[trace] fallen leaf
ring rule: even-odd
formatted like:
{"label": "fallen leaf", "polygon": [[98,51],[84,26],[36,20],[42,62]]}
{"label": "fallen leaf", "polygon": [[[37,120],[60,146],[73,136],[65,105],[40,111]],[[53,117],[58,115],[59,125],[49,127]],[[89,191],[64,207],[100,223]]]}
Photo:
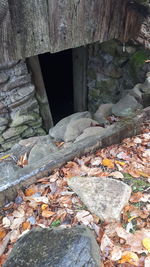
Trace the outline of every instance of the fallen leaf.
{"label": "fallen leaf", "polygon": [[119,178],[118,179],[120,178],[123,179],[124,177],[122,173],[118,171],[116,171],[109,174],[109,176],[111,176],[115,178]]}
{"label": "fallen leaf", "polygon": [[136,192],[135,194],[134,192],[130,198],[130,202],[134,203],[138,202],[143,195],[142,192]]}
{"label": "fallen leaf", "polygon": [[1,257],[4,252],[6,248],[8,243],[9,243],[11,232],[9,232],[4,238],[0,245],[0,255]]}
{"label": "fallen leaf", "polygon": [[42,204],[41,209],[42,210],[46,210],[44,209],[48,208],[48,204]]}
{"label": "fallen leaf", "polygon": [[22,223],[22,227],[23,231],[24,231],[31,228],[31,225],[29,221],[26,221]]}
{"label": "fallen leaf", "polygon": [[51,217],[56,213],[48,210],[43,210],[42,212],[42,216],[46,218],[49,218]]}
{"label": "fallen leaf", "polygon": [[25,196],[30,196],[34,195],[37,191],[36,192],[35,188],[29,188],[25,190]]}
{"label": "fallen leaf", "polygon": [[142,241],[143,246],[148,250],[149,253],[150,251],[150,238],[144,238]]}
{"label": "fallen leaf", "polygon": [[145,258],[144,267],[150,267],[150,256],[148,256]]}
{"label": "fallen leaf", "polygon": [[100,245],[102,253],[103,251],[104,253],[107,247],[112,248],[114,247],[114,245],[110,238],[104,233],[104,234],[101,240],[101,245]]}
{"label": "fallen leaf", "polygon": [[19,229],[16,229],[12,231],[10,237],[10,241],[12,242],[16,242],[19,236],[20,236],[20,232]]}
{"label": "fallen leaf", "polygon": [[85,225],[89,225],[90,223],[94,221],[93,216],[90,214],[91,213],[85,210],[83,210],[78,212],[77,212],[76,216],[75,216],[79,222],[81,222]]}
{"label": "fallen leaf", "polygon": [[121,259],[122,255],[122,251],[120,247],[116,246],[115,245],[112,249],[111,253],[110,258],[112,261],[119,261],[117,260]]}
{"label": "fallen leaf", "polygon": [[28,165],[27,154],[26,152],[25,154],[21,156],[17,163],[17,165],[23,168],[25,165]]}
{"label": "fallen leaf", "polygon": [[2,220],[3,227],[7,228],[10,227],[11,223],[11,221],[6,217],[5,216]]}
{"label": "fallen leaf", "polygon": [[124,252],[123,253],[121,258],[122,259],[117,262],[120,263],[129,263],[135,266],[138,266],[139,262],[139,257],[134,252],[126,251]]}
{"label": "fallen leaf", "polygon": [[114,168],[114,162],[111,160],[107,158],[104,158],[102,161],[102,165],[109,168]]}
{"label": "fallen leaf", "polygon": [[115,164],[120,164],[118,165],[125,166],[126,164],[126,163],[122,161],[115,160]]}
{"label": "fallen leaf", "polygon": [[19,217],[21,218],[15,218],[12,223],[10,227],[11,230],[17,229],[23,222],[25,218],[23,217]]}
{"label": "fallen leaf", "polygon": [[0,242],[6,235],[6,230],[4,229],[0,229]]}

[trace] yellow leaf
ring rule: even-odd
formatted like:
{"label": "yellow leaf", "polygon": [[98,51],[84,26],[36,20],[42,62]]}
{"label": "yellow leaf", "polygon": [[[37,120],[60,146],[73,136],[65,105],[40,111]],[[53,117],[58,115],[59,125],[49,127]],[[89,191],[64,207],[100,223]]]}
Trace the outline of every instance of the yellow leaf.
{"label": "yellow leaf", "polygon": [[131,222],[133,219],[137,218],[137,216],[133,216],[127,220],[129,221],[127,222]]}
{"label": "yellow leaf", "polygon": [[46,218],[48,218],[54,215],[56,213],[48,210],[43,210],[42,212],[42,216]]}
{"label": "yellow leaf", "polygon": [[150,238],[144,238],[142,241],[143,245],[148,251],[149,253],[150,251]]}
{"label": "yellow leaf", "polygon": [[126,165],[126,163],[122,161],[115,160],[115,164],[118,164],[122,166]]}
{"label": "yellow leaf", "polygon": [[102,165],[107,167],[110,168],[114,168],[114,162],[111,160],[107,158],[106,158],[102,160]]}
{"label": "yellow leaf", "polygon": [[41,209],[44,210],[48,207],[48,204],[42,204]]}
{"label": "yellow leaf", "polygon": [[0,159],[1,160],[5,159],[11,156],[10,154],[6,155],[5,155],[2,157]]}
{"label": "yellow leaf", "polygon": [[138,266],[139,262],[139,258],[138,257],[134,252],[133,252],[128,251],[124,252],[121,258],[122,259],[117,262],[120,263],[127,263],[131,264],[135,266]]}

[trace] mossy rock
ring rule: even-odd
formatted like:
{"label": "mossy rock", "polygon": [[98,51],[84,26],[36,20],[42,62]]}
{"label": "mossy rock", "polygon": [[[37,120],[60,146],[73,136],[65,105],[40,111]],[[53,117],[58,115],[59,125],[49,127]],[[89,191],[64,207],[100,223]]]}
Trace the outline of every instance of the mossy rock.
{"label": "mossy rock", "polygon": [[100,47],[102,51],[113,56],[113,57],[117,55],[117,50],[118,44],[116,40],[109,40],[111,41],[107,41],[100,44]]}
{"label": "mossy rock", "polygon": [[138,80],[139,72],[143,68],[145,64],[145,60],[149,59],[150,53],[148,50],[140,50],[138,51],[132,55],[131,59],[130,57],[130,63],[129,61],[131,74],[133,77],[133,79]]}

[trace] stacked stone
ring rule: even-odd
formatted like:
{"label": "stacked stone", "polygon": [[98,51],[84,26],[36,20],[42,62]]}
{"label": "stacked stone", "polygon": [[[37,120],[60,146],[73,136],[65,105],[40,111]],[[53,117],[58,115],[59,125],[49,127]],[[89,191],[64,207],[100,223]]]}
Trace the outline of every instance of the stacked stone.
{"label": "stacked stone", "polygon": [[0,152],[6,151],[12,147],[16,143],[21,139],[26,138],[33,136],[46,134],[42,127],[42,119],[40,116],[38,103],[35,96],[35,88],[31,81],[31,77],[27,69],[26,65],[24,61],[16,61],[0,65]]}

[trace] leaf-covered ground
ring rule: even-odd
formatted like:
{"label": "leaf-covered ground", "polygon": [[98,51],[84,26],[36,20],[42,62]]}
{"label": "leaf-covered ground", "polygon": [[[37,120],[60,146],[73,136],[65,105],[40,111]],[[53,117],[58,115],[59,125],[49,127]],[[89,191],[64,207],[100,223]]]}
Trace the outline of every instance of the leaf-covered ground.
{"label": "leaf-covered ground", "polygon": [[[114,145],[97,151],[93,154],[86,155],[81,158],[76,158],[61,168],[57,169],[48,177],[44,177],[34,184],[28,187],[18,191],[18,195],[14,202],[8,203],[3,209],[0,214],[0,267],[5,262],[14,244],[18,238],[34,227],[71,227],[78,224],[83,224],[94,230],[97,241],[100,247],[101,255],[104,267],[126,266],[150,267],[150,173],[150,123],[146,122],[142,127],[142,134],[131,138],[124,139],[121,144]],[[76,175],[85,176],[96,176],[101,178],[106,177],[112,177],[123,181],[132,187],[132,195],[129,203],[122,212],[121,223],[110,223],[102,221],[96,216],[90,213],[76,195],[67,187],[67,179]]]}

